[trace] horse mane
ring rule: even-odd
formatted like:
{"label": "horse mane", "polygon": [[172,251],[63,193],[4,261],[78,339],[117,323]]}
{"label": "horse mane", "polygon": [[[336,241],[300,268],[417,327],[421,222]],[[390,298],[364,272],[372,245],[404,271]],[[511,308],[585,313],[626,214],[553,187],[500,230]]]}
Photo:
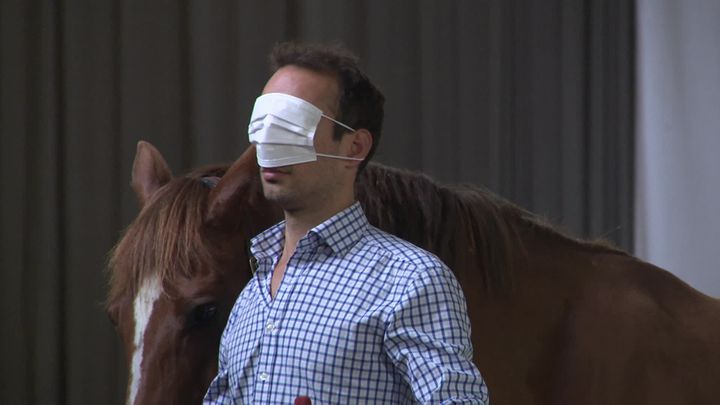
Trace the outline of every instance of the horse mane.
{"label": "horse mane", "polygon": [[172,283],[178,277],[190,278],[204,264],[212,263],[216,254],[200,232],[206,213],[207,200],[210,188],[201,181],[203,177],[222,176],[228,166],[215,165],[197,169],[184,176],[174,178],[157,190],[141,210],[137,217],[126,229],[122,237],[109,254],[108,267],[110,274],[110,288],[106,304],[113,303],[129,290],[135,296],[141,282],[156,274],[160,280]]}
{"label": "horse mane", "polygon": [[[525,260],[526,252],[521,235],[528,229],[569,242],[580,248],[622,254],[627,254],[606,242],[587,241],[571,237],[546,220],[510,202],[483,188],[471,185],[440,185],[426,175],[371,162],[358,176],[355,192],[371,224],[434,253],[450,267],[461,283],[480,270],[485,290],[489,293],[507,291],[511,288],[513,270]],[[161,280],[172,283],[177,277],[191,278],[197,269],[214,261],[219,252],[207,243],[200,231],[205,217],[209,188],[200,180],[204,177],[223,175],[228,166],[216,165],[197,169],[184,176],[174,178],[158,190],[147,203],[109,254],[110,288],[106,304],[115,302],[124,292],[131,291],[134,296],[143,280],[155,275]]]}
{"label": "horse mane", "polygon": [[436,254],[451,268],[461,283],[474,272],[481,271],[485,289],[488,293],[497,292],[502,293],[511,288],[514,269],[524,261],[527,253],[521,236],[530,229],[569,243],[579,248],[612,253],[627,254],[606,241],[587,241],[570,236],[543,218],[512,203],[481,187],[463,184],[446,186],[438,184],[426,175],[373,163],[357,176],[356,194],[372,224]]}

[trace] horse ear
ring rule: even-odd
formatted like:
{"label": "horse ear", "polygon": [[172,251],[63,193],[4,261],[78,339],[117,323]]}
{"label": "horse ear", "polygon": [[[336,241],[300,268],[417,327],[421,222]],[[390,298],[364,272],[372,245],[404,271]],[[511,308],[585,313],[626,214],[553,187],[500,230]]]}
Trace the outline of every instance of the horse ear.
{"label": "horse ear", "polygon": [[240,215],[243,211],[247,213],[253,204],[257,202],[258,195],[260,195],[259,172],[255,156],[255,148],[251,146],[233,163],[210,193],[208,200],[208,208],[205,223],[215,227],[235,227],[239,225]]}
{"label": "horse ear", "polygon": [[171,180],[172,174],[165,160],[159,151],[150,143],[143,141],[139,141],[137,145],[136,153],[133,165],[131,185],[135,193],[141,208],[146,204],[149,199],[158,189]]}

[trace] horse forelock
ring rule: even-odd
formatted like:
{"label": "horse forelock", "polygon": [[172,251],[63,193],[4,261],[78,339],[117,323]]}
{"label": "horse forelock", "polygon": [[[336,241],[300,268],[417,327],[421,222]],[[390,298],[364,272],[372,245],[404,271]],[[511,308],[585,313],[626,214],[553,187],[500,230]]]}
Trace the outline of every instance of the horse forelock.
{"label": "horse forelock", "polygon": [[111,304],[128,292],[134,297],[144,281],[157,277],[161,287],[173,283],[179,278],[191,278],[198,269],[209,268],[214,259],[212,249],[202,232],[210,187],[202,181],[202,177],[222,175],[224,168],[218,166],[195,171],[185,176],[175,178],[157,190],[125,232],[123,236],[111,252],[109,260],[110,286],[107,303]]}

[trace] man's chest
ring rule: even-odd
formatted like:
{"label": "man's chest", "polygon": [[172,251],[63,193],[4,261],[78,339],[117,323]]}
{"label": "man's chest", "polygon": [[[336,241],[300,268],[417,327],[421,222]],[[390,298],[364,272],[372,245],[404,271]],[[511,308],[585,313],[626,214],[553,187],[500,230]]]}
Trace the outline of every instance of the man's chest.
{"label": "man's chest", "polygon": [[291,373],[293,369],[320,370],[329,366],[343,368],[363,361],[384,361],[383,342],[386,323],[392,311],[396,290],[383,274],[375,272],[344,274],[307,268],[304,273],[285,279],[275,299],[269,300],[264,289],[268,286],[259,279],[254,279],[241,295],[234,311],[235,320],[229,350],[232,357],[240,361],[232,362],[239,372],[250,367],[258,367],[264,363],[283,364]]}

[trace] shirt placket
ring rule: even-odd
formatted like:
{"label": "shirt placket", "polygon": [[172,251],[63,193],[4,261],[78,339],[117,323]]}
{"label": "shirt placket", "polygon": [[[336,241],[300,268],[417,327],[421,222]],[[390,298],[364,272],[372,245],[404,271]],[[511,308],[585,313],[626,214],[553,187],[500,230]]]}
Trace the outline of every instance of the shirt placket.
{"label": "shirt placket", "polygon": [[[279,347],[279,339],[283,321],[288,316],[287,311],[288,305],[292,297],[292,291],[298,276],[310,262],[311,253],[307,252],[296,252],[294,256],[288,261],[282,283],[277,295],[271,302],[267,312],[262,337],[260,359],[255,380],[255,399],[257,403],[274,403],[278,396],[282,396],[282,392],[275,380],[278,376],[278,369],[283,366],[276,363]],[[269,283],[266,290],[269,297]]]}

